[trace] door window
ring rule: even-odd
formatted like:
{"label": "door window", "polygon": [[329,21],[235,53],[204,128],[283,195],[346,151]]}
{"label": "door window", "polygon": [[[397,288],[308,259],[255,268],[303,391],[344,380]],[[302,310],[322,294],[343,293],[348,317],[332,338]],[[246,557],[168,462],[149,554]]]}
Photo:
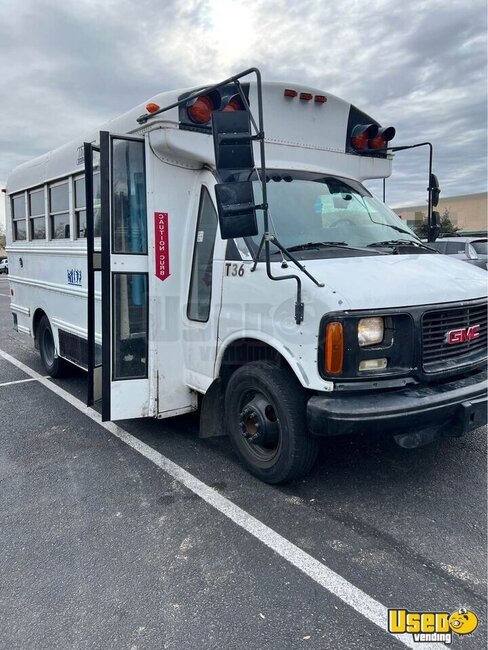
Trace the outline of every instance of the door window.
{"label": "door window", "polygon": [[147,254],[147,226],[144,142],[121,139],[117,138],[112,141],[112,164],[113,176],[112,180],[113,202],[113,253],[122,254]]}
{"label": "door window", "polygon": [[113,355],[113,380],[141,378],[147,377],[148,321],[148,277],[146,273],[113,273],[113,338],[114,342]]}
{"label": "door window", "polygon": [[194,245],[194,250],[187,313],[188,319],[197,321],[206,322],[209,318],[211,299],[214,245],[217,229],[217,215],[208,191],[205,187],[202,187]]}

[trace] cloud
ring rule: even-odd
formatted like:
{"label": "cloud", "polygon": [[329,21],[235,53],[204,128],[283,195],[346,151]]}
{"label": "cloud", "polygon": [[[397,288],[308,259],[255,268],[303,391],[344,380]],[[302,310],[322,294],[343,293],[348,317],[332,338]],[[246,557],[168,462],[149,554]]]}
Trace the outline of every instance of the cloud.
{"label": "cloud", "polygon": [[[4,62],[0,111],[0,184],[4,185],[9,171],[17,164],[78,136],[163,90],[203,84],[255,65],[261,68],[264,79],[303,82],[343,97],[382,122],[397,127],[396,144],[432,140],[435,150],[435,167],[445,196],[486,190],[486,9],[483,1],[412,0],[401,3],[389,0],[326,2],[322,0],[258,0],[253,3],[236,0],[136,1],[54,0],[0,0],[3,19],[0,29],[0,59]],[[387,183],[390,204],[419,204],[426,198],[427,154],[422,150],[397,155],[393,177]]]}

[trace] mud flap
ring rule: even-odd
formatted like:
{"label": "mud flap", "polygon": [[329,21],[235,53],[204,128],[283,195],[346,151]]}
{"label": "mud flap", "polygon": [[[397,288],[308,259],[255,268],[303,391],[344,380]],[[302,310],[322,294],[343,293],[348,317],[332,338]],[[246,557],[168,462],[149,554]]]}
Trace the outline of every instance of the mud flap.
{"label": "mud flap", "polygon": [[210,386],[203,398],[200,410],[200,415],[199,438],[207,438],[225,436],[226,432],[224,422],[224,390],[221,379],[216,379]]}

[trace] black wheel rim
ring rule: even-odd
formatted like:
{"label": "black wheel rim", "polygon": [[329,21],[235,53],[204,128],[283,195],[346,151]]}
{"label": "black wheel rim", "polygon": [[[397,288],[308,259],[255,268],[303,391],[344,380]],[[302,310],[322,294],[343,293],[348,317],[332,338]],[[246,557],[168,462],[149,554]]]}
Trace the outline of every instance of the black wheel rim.
{"label": "black wheel rim", "polygon": [[239,402],[239,432],[241,447],[246,455],[254,462],[267,465],[272,463],[279,454],[282,443],[282,432],[277,410],[273,400],[264,391],[253,389],[243,393]]}

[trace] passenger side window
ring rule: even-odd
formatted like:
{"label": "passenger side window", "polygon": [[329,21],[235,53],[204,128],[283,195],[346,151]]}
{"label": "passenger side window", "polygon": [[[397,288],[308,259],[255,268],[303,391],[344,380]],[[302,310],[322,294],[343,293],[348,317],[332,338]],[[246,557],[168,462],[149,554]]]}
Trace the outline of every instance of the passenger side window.
{"label": "passenger side window", "polygon": [[211,301],[213,258],[214,247],[217,228],[217,215],[207,189],[202,186],[194,245],[193,259],[187,312],[187,316],[191,320],[206,322],[209,317]]}
{"label": "passenger side window", "polygon": [[13,237],[15,241],[26,240],[26,221],[25,198],[25,194],[23,193],[12,198],[12,205]]}
{"label": "passenger side window", "polygon": [[85,184],[85,177],[81,176],[74,180],[75,196],[75,221],[76,237],[81,238],[86,237],[86,207]]}
{"label": "passenger side window", "polygon": [[32,240],[37,239],[45,239],[46,232],[44,189],[44,188],[30,192],[29,193],[29,207],[30,229],[30,237]]}
{"label": "passenger side window", "polygon": [[69,202],[69,187],[67,182],[49,187],[49,209],[51,229],[51,239],[66,239],[70,237],[70,225]]}

